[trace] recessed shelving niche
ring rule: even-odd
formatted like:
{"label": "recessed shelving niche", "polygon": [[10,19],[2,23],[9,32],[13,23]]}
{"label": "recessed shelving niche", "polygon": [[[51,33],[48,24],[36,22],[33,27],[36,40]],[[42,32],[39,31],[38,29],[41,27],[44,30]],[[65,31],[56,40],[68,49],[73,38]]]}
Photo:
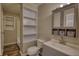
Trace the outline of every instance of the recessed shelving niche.
{"label": "recessed shelving niche", "polygon": [[[37,38],[37,15],[38,15],[37,11],[27,8],[25,8],[22,4],[22,15],[23,13],[22,18],[22,28],[23,26],[22,31],[22,48],[23,46],[22,50],[25,51],[28,50],[23,48],[29,48],[27,47],[29,42],[31,46],[33,44],[30,42],[35,42]],[[25,53],[26,52],[24,52],[24,53]]]}

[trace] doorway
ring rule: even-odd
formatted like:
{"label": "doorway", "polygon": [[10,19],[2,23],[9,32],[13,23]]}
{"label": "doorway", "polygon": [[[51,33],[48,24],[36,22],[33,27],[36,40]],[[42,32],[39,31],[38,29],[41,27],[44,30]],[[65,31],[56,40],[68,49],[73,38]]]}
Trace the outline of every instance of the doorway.
{"label": "doorway", "polygon": [[5,3],[7,4],[2,4],[3,10],[3,20],[4,34],[4,53],[2,54],[7,55],[20,55],[18,54],[19,52],[19,46],[21,45],[17,45],[20,43],[20,4],[13,3],[9,4],[11,3]]}

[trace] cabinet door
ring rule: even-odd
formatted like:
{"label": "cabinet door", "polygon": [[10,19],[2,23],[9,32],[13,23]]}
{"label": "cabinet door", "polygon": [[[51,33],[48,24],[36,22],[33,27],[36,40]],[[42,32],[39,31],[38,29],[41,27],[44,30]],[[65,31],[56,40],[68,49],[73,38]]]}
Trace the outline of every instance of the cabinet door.
{"label": "cabinet door", "polygon": [[[61,52],[57,50],[55,50],[55,49],[45,45],[43,45],[42,56],[68,56],[68,55]],[[61,49],[62,49],[62,48],[61,47]]]}
{"label": "cabinet door", "polygon": [[71,8],[64,10],[64,27],[73,28],[75,27],[75,22],[74,19],[75,19],[74,15],[75,17],[74,12],[74,8]]}
{"label": "cabinet door", "polygon": [[60,27],[60,23],[61,13],[59,12],[53,14],[53,20],[54,18],[53,23],[53,27],[55,28]]}

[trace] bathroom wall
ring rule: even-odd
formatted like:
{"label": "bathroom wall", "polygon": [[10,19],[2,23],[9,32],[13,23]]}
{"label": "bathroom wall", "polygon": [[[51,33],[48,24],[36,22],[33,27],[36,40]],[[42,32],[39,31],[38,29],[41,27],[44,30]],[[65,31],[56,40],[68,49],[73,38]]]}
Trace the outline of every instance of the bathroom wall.
{"label": "bathroom wall", "polygon": [[19,15],[17,17],[17,24],[16,22],[17,26],[16,24],[17,28],[17,43],[20,48],[20,32],[21,34],[20,27],[20,21],[21,19]]}
{"label": "bathroom wall", "polygon": [[1,54],[1,3],[0,5],[0,56]]}
{"label": "bathroom wall", "polygon": [[3,34],[4,34],[2,25],[3,23],[2,24],[3,18],[3,10],[1,4],[0,5],[0,57],[3,53],[3,42],[4,38],[3,40]]}
{"label": "bathroom wall", "polygon": [[[44,4],[40,6],[39,5],[38,14],[39,14],[38,17],[38,28],[39,38],[51,38],[52,34],[52,30],[51,32],[52,28],[52,11],[57,8],[62,4],[60,3],[48,3]],[[63,5],[64,5],[64,4],[63,3]]]}
{"label": "bathroom wall", "polygon": [[[52,36],[52,11],[60,6],[62,3],[47,3],[49,4],[44,4],[40,6],[39,7],[38,12],[39,10],[38,15],[39,13],[38,18],[38,27],[39,31],[38,29],[39,37],[40,38],[51,38]],[[66,39],[64,36],[64,40],[67,42],[75,44],[79,44],[79,39],[66,37]],[[67,3],[62,4],[65,5]]]}

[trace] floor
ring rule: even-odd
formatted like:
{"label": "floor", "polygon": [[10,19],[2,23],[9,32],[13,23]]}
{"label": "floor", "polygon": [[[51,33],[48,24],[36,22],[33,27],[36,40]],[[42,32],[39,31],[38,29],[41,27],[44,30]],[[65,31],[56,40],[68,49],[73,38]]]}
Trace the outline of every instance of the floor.
{"label": "floor", "polygon": [[18,44],[12,44],[14,45],[9,45],[4,47],[4,51],[3,55],[6,56],[20,56],[20,51],[18,46],[16,45]]}

